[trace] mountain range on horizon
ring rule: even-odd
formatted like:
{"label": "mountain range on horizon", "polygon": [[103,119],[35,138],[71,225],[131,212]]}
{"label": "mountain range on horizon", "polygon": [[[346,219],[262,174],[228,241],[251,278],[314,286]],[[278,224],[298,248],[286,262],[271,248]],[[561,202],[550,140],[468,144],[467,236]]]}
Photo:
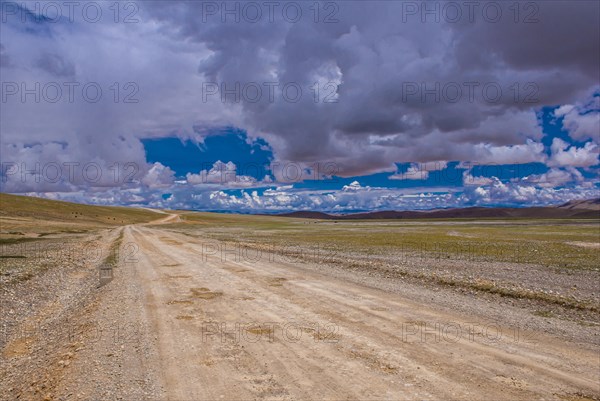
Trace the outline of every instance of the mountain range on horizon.
{"label": "mountain range on horizon", "polygon": [[334,220],[390,219],[462,218],[600,218],[600,198],[583,200],[574,200],[555,206],[531,207],[518,208],[512,207],[473,207],[426,210],[421,211],[411,210],[398,211],[394,210],[337,214],[314,211],[300,211],[278,214],[277,216],[283,217]]}
{"label": "mountain range on horizon", "polygon": [[[395,210],[361,211],[337,213],[309,210],[300,210],[291,212],[275,213],[243,213],[233,210],[209,210],[177,209],[173,210],[196,212],[227,214],[252,214],[268,216],[328,220],[397,219],[431,219],[474,218],[600,218],[600,197],[591,199],[573,200],[559,205],[530,207],[502,207],[474,206],[470,207],[422,210]],[[101,205],[55,200],[39,197],[23,195],[15,195],[0,193],[13,199],[26,198],[38,199],[48,205],[54,204],[77,205],[115,208],[116,205]],[[130,205],[123,208],[144,209],[152,209],[142,206]],[[0,209],[7,207],[0,202]]]}

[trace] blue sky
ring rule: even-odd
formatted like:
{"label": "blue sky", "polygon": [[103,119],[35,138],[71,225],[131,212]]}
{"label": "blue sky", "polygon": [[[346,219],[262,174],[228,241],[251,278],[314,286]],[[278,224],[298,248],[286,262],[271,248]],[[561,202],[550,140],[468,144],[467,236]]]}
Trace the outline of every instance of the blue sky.
{"label": "blue sky", "polygon": [[[281,191],[289,194],[294,193],[314,198],[333,196],[354,186],[357,198],[361,191],[398,194],[405,194],[408,202],[415,201],[415,194],[433,198],[433,202],[424,202],[423,209],[446,206],[435,202],[450,195],[454,198],[462,197],[463,201],[460,206],[484,205],[489,206],[521,206],[552,204],[554,200],[537,202],[532,198],[507,197],[482,203],[479,199],[470,197],[473,187],[477,188],[495,185],[512,186],[524,185],[531,186],[548,186],[559,191],[571,191],[581,183],[576,177],[592,185],[588,189],[592,192],[600,187],[598,180],[599,163],[581,167],[574,167],[574,171],[568,172],[570,166],[553,166],[543,162],[536,162],[516,164],[486,164],[455,161],[423,163],[419,165],[409,162],[396,162],[396,171],[358,176],[343,177],[335,175],[315,179],[307,178],[292,180],[282,190],[276,182],[273,163],[275,156],[267,141],[261,138],[251,140],[245,131],[228,127],[206,137],[202,143],[174,138],[162,138],[143,141],[148,161],[152,163],[160,163],[174,171],[175,180],[185,183],[187,174],[195,174],[202,170],[211,170],[216,162],[231,163],[236,166],[220,170],[213,181],[207,176],[201,184],[223,184],[220,192],[243,202],[249,192],[261,197],[272,191]],[[564,117],[555,117],[558,106],[541,108],[538,112],[539,120],[543,133],[540,143],[544,146],[543,153],[549,160],[553,158],[552,145],[555,138],[562,140],[572,149],[583,147],[586,142],[571,138],[568,131],[563,126]],[[252,177],[252,182],[242,188],[232,188],[227,181],[237,176]],[[322,209],[328,211],[341,211],[336,203]],[[239,205],[240,211],[253,212],[253,208]],[[342,209],[348,211],[373,210],[368,207],[361,208]],[[227,207],[214,209],[198,206],[199,209],[224,211]],[[566,182],[560,172],[572,175]],[[286,210],[286,205],[282,204],[273,211]],[[557,173],[557,177],[553,178],[548,176],[549,171]],[[173,194],[169,192],[162,197],[169,199]],[[484,181],[484,185],[472,185]],[[386,203],[384,208],[394,206]],[[230,175],[228,170],[236,172]],[[291,169],[296,172],[296,165]],[[412,204],[412,208],[420,208]]]}
{"label": "blue sky", "polygon": [[171,2],[167,9],[154,2],[136,2],[135,14],[127,19],[106,7],[97,20],[76,10],[75,14],[46,15],[36,2],[1,2],[0,66],[2,90],[0,117],[0,191],[88,203],[239,212],[273,212],[310,209],[337,212],[392,209],[425,209],[472,206],[516,206],[549,205],[599,196],[600,114],[600,2],[558,1],[540,3],[534,23],[516,20],[508,7],[497,22],[478,15],[458,22],[403,14],[402,2],[340,2],[334,19],[315,19],[309,7],[297,21],[282,15],[256,21],[203,14],[202,2]]}

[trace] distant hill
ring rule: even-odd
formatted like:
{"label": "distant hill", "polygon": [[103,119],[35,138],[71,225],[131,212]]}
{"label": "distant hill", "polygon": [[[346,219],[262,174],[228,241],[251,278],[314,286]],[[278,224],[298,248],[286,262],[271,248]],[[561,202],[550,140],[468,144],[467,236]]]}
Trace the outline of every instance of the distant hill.
{"label": "distant hill", "polygon": [[[595,199],[571,201],[558,206],[518,208],[474,207],[420,211],[382,211],[341,214],[331,214],[315,211],[298,211],[276,215],[280,217],[327,220],[418,219],[487,218],[600,218],[600,198]],[[142,208],[122,207],[96,206],[72,203],[26,196],[19,196],[0,193],[0,219],[5,227],[8,223],[8,219],[27,219],[33,222],[38,221],[54,222],[62,224],[96,224],[109,226],[147,222],[158,219],[156,213]],[[205,220],[207,215],[203,215]]]}
{"label": "distant hill", "polygon": [[599,199],[571,201],[559,206],[516,208],[482,207],[472,207],[424,211],[387,211],[365,212],[350,214],[331,214],[313,211],[300,211],[281,214],[277,216],[285,217],[330,220],[359,220],[382,219],[421,219],[478,218],[600,218],[600,197]]}
{"label": "distant hill", "polygon": [[294,212],[286,213],[278,215],[278,216],[287,217],[299,218],[312,219],[331,219],[336,218],[336,216],[321,212],[311,211],[296,211]]}
{"label": "distant hill", "polygon": [[[147,222],[158,219],[156,213],[148,210],[137,208],[87,205],[41,198],[0,193],[0,219],[27,219],[33,221],[43,221],[48,222],[52,221],[64,224],[86,224],[111,226]],[[5,220],[2,224],[8,224]]]}
{"label": "distant hill", "polygon": [[577,209],[582,210],[596,210],[596,211],[600,210],[600,198],[589,200],[581,200],[571,201],[559,206],[559,208],[575,210]]}

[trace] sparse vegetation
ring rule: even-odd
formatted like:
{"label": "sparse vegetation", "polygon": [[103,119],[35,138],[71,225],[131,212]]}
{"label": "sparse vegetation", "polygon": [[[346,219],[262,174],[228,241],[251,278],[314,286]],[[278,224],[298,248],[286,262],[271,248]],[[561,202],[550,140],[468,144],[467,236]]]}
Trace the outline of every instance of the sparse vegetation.
{"label": "sparse vegetation", "polygon": [[[0,278],[7,289],[51,288],[50,296],[72,291],[74,299],[87,299],[75,309],[89,315],[90,322],[102,316],[129,331],[131,317],[143,323],[146,315],[137,313],[151,297],[149,314],[168,317],[165,331],[149,334],[176,336],[179,343],[208,347],[228,341],[269,341],[275,346],[259,351],[277,359],[298,340],[301,353],[308,343],[326,353],[328,347],[366,371],[389,376],[401,371],[389,352],[372,352],[373,347],[397,346],[401,335],[409,342],[430,338],[442,320],[460,320],[462,315],[479,323],[496,320],[511,333],[528,338],[565,331],[578,341],[598,342],[594,335],[600,310],[600,295],[593,283],[598,277],[599,223],[590,220],[398,221],[318,221],[266,216],[244,216],[185,212],[181,222],[173,216],[152,214],[147,218],[155,224],[128,228],[125,223],[106,224],[99,213],[76,213],[46,220],[2,214]],[[454,362],[453,346],[463,355],[474,351],[472,346],[459,342],[437,346],[435,342],[411,355],[413,347],[402,347],[410,360],[429,354],[434,365]],[[118,279],[96,286],[98,273],[80,259],[88,250],[85,246],[101,251],[92,264],[119,269]],[[119,259],[126,240],[140,245],[140,268],[130,268]],[[509,358],[520,345],[514,341],[485,355],[486,360],[499,362],[498,351]],[[29,304],[4,296],[20,317],[29,314]],[[469,332],[469,341],[486,341],[483,324]],[[91,354],[80,348],[80,362],[85,366]],[[61,355],[58,361],[62,371],[72,362]],[[118,353],[137,352],[137,347],[119,346]],[[499,383],[520,383],[512,378],[498,376]],[[205,358],[202,367],[218,366],[214,359]],[[80,298],[80,291],[88,284],[89,298]],[[35,300],[39,290],[20,292]],[[227,257],[219,263],[219,247],[226,250]],[[22,352],[17,340],[10,349]],[[24,355],[41,356],[26,348]],[[207,263],[197,263],[210,251]],[[105,354],[112,362],[118,352]],[[123,305],[131,302],[137,307],[123,309]],[[187,348],[178,360],[186,361]],[[146,298],[140,290],[154,295]],[[287,338],[287,347],[278,347]],[[138,340],[139,331],[130,333]],[[361,345],[362,337],[371,343]],[[491,347],[478,347],[481,353]],[[572,366],[570,358],[563,366]],[[300,324],[285,325],[290,320]],[[544,331],[536,328],[540,321]],[[62,312],[71,319],[74,314]]]}
{"label": "sparse vegetation", "polygon": [[[234,246],[285,254],[287,258],[334,265],[354,270],[383,272],[384,276],[408,278],[465,291],[471,291],[558,306],[577,311],[600,312],[600,305],[597,301],[574,296],[553,288],[534,288],[527,282],[506,282],[490,279],[496,272],[479,268],[476,276],[464,275],[461,268],[453,274],[446,266],[479,266],[485,262],[490,270],[498,263],[506,263],[507,269],[520,271],[530,266],[564,277],[575,271],[599,272],[600,225],[594,220],[511,220],[479,221],[464,219],[460,221],[451,220],[403,221],[341,221],[336,224],[332,221],[307,220],[265,216],[248,216],[187,213],[182,216],[184,221],[169,227],[190,236],[197,241],[213,240],[226,242]],[[270,286],[282,286],[282,280],[270,282]]]}
{"label": "sparse vegetation", "polygon": [[39,239],[35,238],[26,237],[24,238],[0,238],[0,245],[8,245],[19,244],[27,242],[37,241]]}
{"label": "sparse vegetation", "polygon": [[104,264],[112,267],[113,268],[117,267],[119,259],[119,254],[123,238],[123,230],[121,230],[117,238],[113,242],[110,247],[108,254],[104,260]]}
{"label": "sparse vegetation", "polygon": [[552,311],[548,310],[540,310],[534,312],[534,315],[542,317],[549,318],[554,317],[554,315]]}
{"label": "sparse vegetation", "polygon": [[45,199],[25,196],[20,196],[0,193],[0,224],[2,232],[12,235],[23,235],[27,232],[40,233],[47,235],[57,233],[82,233],[92,229],[130,224],[149,222],[157,218],[156,213],[144,209],[121,207],[93,206]]}

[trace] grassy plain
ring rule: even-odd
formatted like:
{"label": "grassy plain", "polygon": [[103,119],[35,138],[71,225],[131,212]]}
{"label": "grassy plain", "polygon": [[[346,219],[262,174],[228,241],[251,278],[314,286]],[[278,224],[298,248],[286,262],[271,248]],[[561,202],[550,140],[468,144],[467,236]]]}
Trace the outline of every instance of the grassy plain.
{"label": "grassy plain", "polygon": [[600,270],[600,221],[587,219],[577,220],[497,220],[493,219],[459,220],[345,221],[327,221],[261,216],[226,215],[201,213],[187,213],[180,215],[184,221],[177,226],[183,230],[196,230],[210,238],[249,243],[267,243],[277,246],[308,246],[333,251],[350,251],[367,255],[375,255],[392,251],[415,252],[425,257],[466,259],[474,261],[493,261],[540,264],[546,267],[591,270]]}

